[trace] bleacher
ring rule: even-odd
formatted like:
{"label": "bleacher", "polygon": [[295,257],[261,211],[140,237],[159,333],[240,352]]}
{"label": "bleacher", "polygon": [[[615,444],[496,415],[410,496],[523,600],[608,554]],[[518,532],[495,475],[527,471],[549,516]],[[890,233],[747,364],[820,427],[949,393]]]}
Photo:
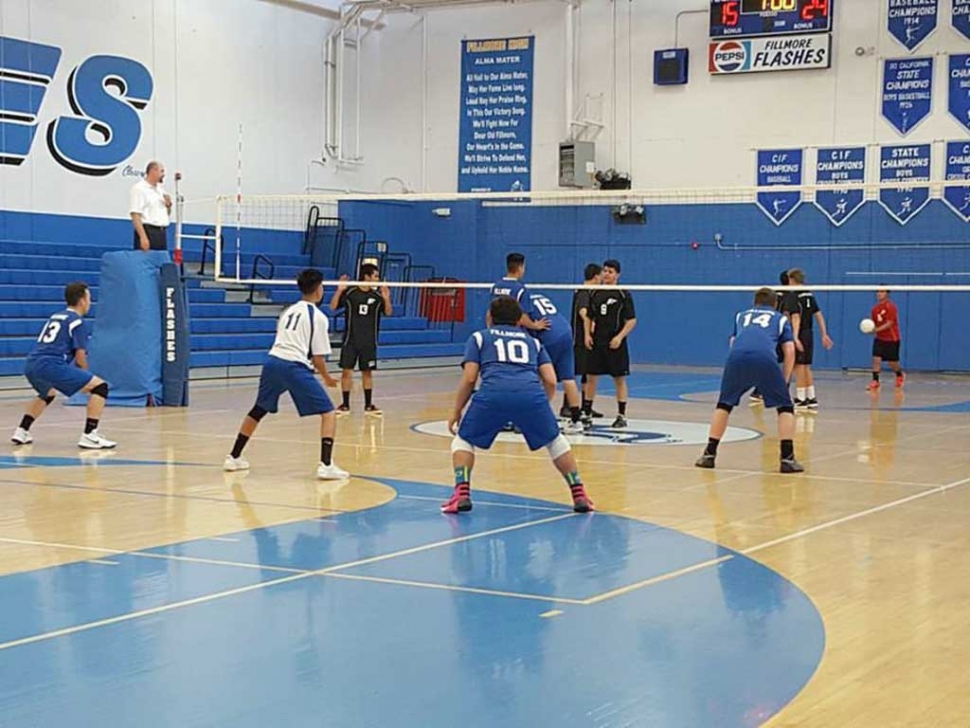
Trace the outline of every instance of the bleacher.
{"label": "bleacher", "polygon": [[[196,376],[262,364],[273,341],[278,313],[300,297],[296,287],[271,284],[252,286],[229,285],[213,281],[212,244],[195,239],[185,241],[183,270],[189,297],[191,324],[191,366]],[[0,377],[21,375],[25,358],[48,316],[63,305],[63,287],[69,281],[84,280],[91,286],[94,305],[90,317],[96,317],[101,254],[120,247],[86,244],[3,241],[0,256]],[[330,279],[336,278],[339,272],[353,274],[363,258],[373,261],[362,230],[344,236],[342,230],[330,242],[310,231],[300,239],[299,235],[267,239],[259,254],[244,255],[241,260],[243,275],[289,281],[312,262]],[[449,322],[431,321],[421,313],[422,302],[413,290],[407,294],[395,292],[394,316],[382,320],[380,339],[381,360],[422,360],[460,355],[463,346],[453,341],[453,329]],[[328,306],[332,290],[328,290],[321,305],[332,319],[332,337],[337,350],[344,325],[343,317],[331,315]],[[394,279],[394,259],[385,245],[376,260]],[[414,272],[425,274],[429,271],[414,265]]]}

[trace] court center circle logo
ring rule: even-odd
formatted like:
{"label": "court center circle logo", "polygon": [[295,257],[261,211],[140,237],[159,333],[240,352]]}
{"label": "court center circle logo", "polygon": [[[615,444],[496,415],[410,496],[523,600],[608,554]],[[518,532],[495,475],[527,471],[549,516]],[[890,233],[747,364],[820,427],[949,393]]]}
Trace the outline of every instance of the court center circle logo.
{"label": "court center circle logo", "polygon": [[[567,436],[571,443],[577,445],[604,446],[661,445],[702,445],[708,442],[708,424],[674,421],[629,419],[627,428],[615,429],[610,426],[611,419],[595,420],[593,428],[581,435]],[[441,437],[452,437],[444,420],[416,423],[411,429],[422,434]],[[748,441],[761,437],[761,433],[755,430],[739,427],[729,427],[721,441],[727,443]],[[524,444],[523,436],[510,432],[501,432],[495,442]]]}

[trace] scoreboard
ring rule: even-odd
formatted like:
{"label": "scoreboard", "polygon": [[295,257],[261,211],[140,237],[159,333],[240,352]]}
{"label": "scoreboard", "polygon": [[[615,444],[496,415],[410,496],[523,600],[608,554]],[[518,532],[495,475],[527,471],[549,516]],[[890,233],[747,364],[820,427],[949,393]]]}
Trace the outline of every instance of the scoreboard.
{"label": "scoreboard", "polygon": [[829,32],[832,28],[832,7],[834,0],[712,0],[710,10],[710,38],[715,39],[788,34]]}

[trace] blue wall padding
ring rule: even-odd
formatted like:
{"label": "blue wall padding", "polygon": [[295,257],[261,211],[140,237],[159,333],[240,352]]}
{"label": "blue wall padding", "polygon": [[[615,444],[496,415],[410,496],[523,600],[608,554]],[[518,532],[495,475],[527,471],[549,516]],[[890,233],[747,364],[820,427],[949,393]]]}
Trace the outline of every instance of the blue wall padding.
{"label": "blue wall padding", "polygon": [[[102,256],[98,312],[90,345],[89,360],[91,371],[109,383],[110,389],[108,404],[118,406],[143,406],[162,403],[162,320],[159,290],[159,267],[170,261],[169,253],[162,251],[114,251]],[[86,395],[72,398],[72,404],[86,403]]]}

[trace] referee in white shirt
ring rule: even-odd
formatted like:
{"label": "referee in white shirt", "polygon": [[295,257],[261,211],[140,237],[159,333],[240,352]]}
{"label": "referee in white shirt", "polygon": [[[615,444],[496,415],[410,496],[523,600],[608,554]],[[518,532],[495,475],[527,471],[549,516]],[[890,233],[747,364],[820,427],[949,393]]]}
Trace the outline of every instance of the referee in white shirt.
{"label": "referee in white shirt", "polygon": [[170,222],[169,215],[173,202],[162,186],[165,175],[165,168],[160,162],[152,161],[147,165],[144,177],[131,188],[129,209],[134,227],[133,246],[135,250],[167,250],[166,229]]}

